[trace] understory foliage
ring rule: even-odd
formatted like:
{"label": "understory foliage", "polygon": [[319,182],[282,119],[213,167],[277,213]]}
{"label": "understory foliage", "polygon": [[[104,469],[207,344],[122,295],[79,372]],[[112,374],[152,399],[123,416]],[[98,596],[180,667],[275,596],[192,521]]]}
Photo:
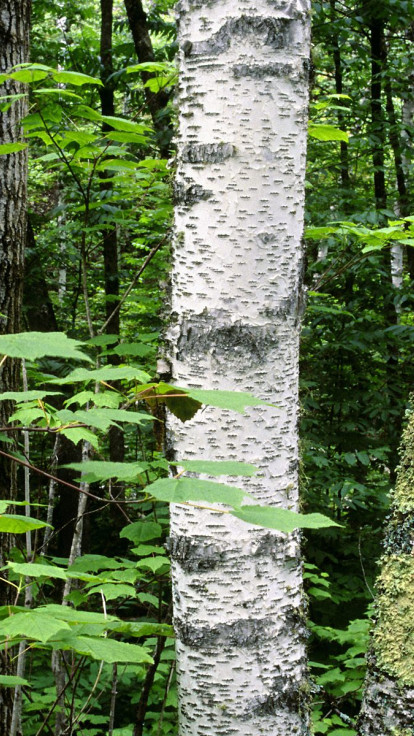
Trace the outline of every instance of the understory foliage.
{"label": "understory foliage", "polygon": [[[174,64],[176,45],[171,0],[157,0],[145,6],[154,59],[144,62],[137,56],[123,3],[115,1],[109,72],[101,54],[98,3],[92,0],[76,4],[63,0],[55,7],[33,0],[32,63],[7,72],[28,96],[30,111],[24,122],[24,142],[0,147],[3,156],[29,145],[29,216],[22,335],[0,337],[0,360],[22,358],[21,387],[0,395],[0,400],[14,402],[8,426],[0,428],[0,452],[13,456],[19,467],[19,497],[0,501],[0,532],[12,535],[15,545],[1,576],[4,582],[0,613],[2,667],[0,685],[22,701],[21,732],[26,736],[69,734],[127,736],[161,736],[177,732],[174,654],[168,551],[168,503],[208,505],[254,524],[288,533],[305,527],[305,581],[309,604],[314,733],[332,736],[353,736],[362,693],[375,579],[390,490],[394,484],[403,419],[413,381],[412,350],[414,335],[412,300],[414,221],[411,195],[413,119],[408,115],[414,92],[406,81],[414,78],[414,12],[404,0],[358,3],[315,2],[306,245],[307,304],[302,337],[302,514],[257,506],[245,490],[256,469],[239,458],[228,464],[195,459],[164,456],[164,420],[168,410],[185,422],[208,404],[230,411],[253,410],[260,400],[248,395],[183,389],[170,384],[160,336],[167,317],[169,248],[171,243],[173,153],[166,159],[163,146],[176,114],[171,100],[177,73]],[[373,71],[374,18],[379,18],[383,53]],[[163,95],[163,108],[151,116],[147,92]],[[102,105],[102,89],[113,94],[113,111],[108,115]],[[400,279],[393,278],[393,256],[398,248],[401,258]],[[221,482],[221,477],[241,476],[243,488]],[[0,100],[4,114],[14,102],[12,98]]]}

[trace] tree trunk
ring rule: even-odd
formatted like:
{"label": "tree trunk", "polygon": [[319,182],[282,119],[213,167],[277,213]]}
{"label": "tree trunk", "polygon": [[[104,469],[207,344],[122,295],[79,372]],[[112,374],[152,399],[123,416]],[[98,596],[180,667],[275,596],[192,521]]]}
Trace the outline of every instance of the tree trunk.
{"label": "tree trunk", "polygon": [[[171,116],[167,108],[170,95],[166,90],[162,89],[158,92],[152,92],[149,88],[145,88],[145,97],[157,137],[158,147],[163,158],[168,158],[173,130]],[[131,32],[139,63],[153,62],[155,57],[147,23],[147,18],[141,0],[124,0]],[[143,84],[154,75],[150,72],[143,71],[141,76]]]}
{"label": "tree trunk", "polygon": [[[116,225],[109,223],[102,232],[104,258],[105,300],[105,322],[109,321],[106,330],[108,334],[120,335],[120,312],[117,308],[119,304],[119,280],[118,241]],[[110,78],[113,73],[112,44],[113,12],[113,0],[101,0],[101,31],[100,46],[102,70],[100,75],[104,86],[100,88],[101,109],[103,116],[115,116],[114,88]],[[123,430],[115,426],[111,426],[109,432],[109,452],[111,462],[123,462],[125,454]],[[103,172],[102,180],[100,186],[103,198],[113,192],[109,172]],[[112,507],[113,520],[120,531],[119,524],[123,523],[117,510]],[[107,359],[110,364],[117,365],[121,363],[120,356],[112,355]],[[102,131],[107,132],[111,127],[104,123]],[[119,388],[118,383],[115,388]]]}
{"label": "tree trunk", "polygon": [[[244,485],[261,503],[298,509],[297,387],[302,267],[302,239],[308,93],[309,3],[302,0],[283,5],[267,0],[259,0],[253,6],[245,0],[212,1],[182,0],[178,7],[181,67],[179,97],[180,123],[178,149],[176,232],[172,281],[172,326],[169,333],[173,379],[177,385],[250,392],[278,406],[249,411],[243,416],[210,408],[186,424],[171,419],[169,433],[177,458],[240,459],[260,466],[262,474]],[[243,524],[228,515],[174,505],[171,522],[171,549],[180,701],[180,735],[243,736],[307,734],[305,635],[299,538]]]}
{"label": "tree trunk", "polygon": [[360,736],[411,736],[414,732],[414,650],[413,627],[414,593],[414,558],[413,553],[414,533],[414,414],[412,410],[403,437],[401,457],[393,500],[391,518],[386,535],[385,550],[381,565],[381,573],[377,582],[376,618],[372,639],[372,646],[368,658],[368,670],[358,732]]}
{"label": "tree trunk", "polygon": [[[17,153],[0,156],[0,334],[19,332],[20,326],[24,257],[24,248],[26,233],[26,199],[27,155],[25,150]],[[28,60],[30,0],[0,0],[0,73],[9,71],[12,66]],[[23,97],[0,115],[0,144],[18,142],[21,137],[20,121],[26,112],[26,101]],[[0,499],[13,499],[16,494],[16,466],[0,459]],[[0,366],[0,392],[19,389],[19,361],[7,359]],[[0,732],[6,734],[10,733],[12,710],[11,698],[13,691],[9,688],[0,688]],[[11,536],[3,533],[0,544],[0,566],[4,566],[12,541]],[[0,86],[0,95],[13,95],[22,91],[20,83],[8,81]],[[10,660],[11,652],[4,650],[1,654],[1,674],[13,674],[13,665]],[[0,426],[7,424],[11,409],[10,402],[0,402]],[[3,584],[1,588],[0,605],[11,603],[11,587]]]}
{"label": "tree trunk", "polygon": [[372,147],[372,155],[374,171],[374,186],[376,209],[380,211],[386,208],[387,201],[384,161],[384,154],[386,138],[385,133],[384,118],[381,99],[382,87],[382,74],[384,66],[385,47],[384,42],[384,21],[382,17],[373,16],[370,20],[371,71],[371,135],[373,140]]}

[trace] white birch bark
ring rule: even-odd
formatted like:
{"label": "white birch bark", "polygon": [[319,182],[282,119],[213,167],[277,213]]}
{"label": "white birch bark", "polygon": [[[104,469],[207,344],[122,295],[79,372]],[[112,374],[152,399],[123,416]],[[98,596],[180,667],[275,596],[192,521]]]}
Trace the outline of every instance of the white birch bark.
{"label": "white birch bark", "polygon": [[[260,466],[261,475],[244,485],[261,503],[298,509],[297,397],[306,131],[308,99],[309,0],[182,0],[178,6],[180,58],[179,119],[176,227],[172,283],[172,325],[169,335],[173,379],[176,385],[250,392],[278,406],[248,410],[244,416],[208,408],[186,424],[171,420],[170,436],[177,458],[240,459]],[[175,506],[172,511],[170,550],[173,563],[174,617],[177,640],[181,736],[290,736],[309,733],[306,703],[305,635],[299,537],[248,526],[227,515]]]}

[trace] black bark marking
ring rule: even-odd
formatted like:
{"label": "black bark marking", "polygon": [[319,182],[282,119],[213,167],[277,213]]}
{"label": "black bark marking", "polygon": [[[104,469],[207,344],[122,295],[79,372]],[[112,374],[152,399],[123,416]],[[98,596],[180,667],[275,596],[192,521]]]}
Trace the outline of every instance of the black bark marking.
{"label": "black bark marking", "polygon": [[209,199],[213,194],[213,192],[205,189],[201,186],[190,180],[186,182],[176,182],[174,186],[174,204],[181,205],[191,206],[197,203],[197,202]]}
{"label": "black bark marking", "polygon": [[233,65],[232,70],[234,78],[250,77],[260,79],[268,77],[288,77],[294,81],[299,81],[307,78],[308,74],[307,66],[303,65],[299,66],[295,66],[294,64],[284,63],[254,64],[248,64],[242,63]]}
{"label": "black bark marking", "polygon": [[174,624],[177,636],[183,644],[198,649],[225,648],[243,648],[256,647],[260,645],[267,646],[269,628],[273,622],[266,619],[240,619],[232,623],[222,623],[212,627],[198,626],[195,624],[189,624],[185,620],[175,619]]}
{"label": "black bark marking", "polygon": [[184,147],[181,156],[184,163],[218,163],[234,156],[236,149],[231,143],[224,143],[200,144],[189,144]]}
{"label": "black bark marking", "polygon": [[215,569],[221,561],[224,553],[219,550],[213,543],[196,543],[189,538],[184,536],[168,538],[165,547],[171,558],[179,563],[184,572],[207,571]]}
{"label": "black bark marking", "polygon": [[210,352],[213,358],[222,361],[248,361],[252,366],[263,362],[270,349],[275,349],[279,342],[276,328],[272,326],[259,327],[240,324],[216,326],[209,320],[204,326],[200,319],[197,325],[186,324],[177,343],[177,356],[188,356],[204,354]]}
{"label": "black bark marking", "polygon": [[[305,707],[304,700],[304,685],[293,680],[281,676],[274,679],[272,686],[266,695],[254,698],[247,703],[244,714],[246,720],[256,716],[277,715],[281,709],[287,709],[293,712],[297,712],[301,710]],[[303,733],[308,734],[307,729]]]}
{"label": "black bark marking", "polygon": [[289,31],[291,23],[291,19],[283,18],[259,17],[242,15],[238,18],[229,20],[221,27],[219,31],[208,40],[199,42],[193,44],[191,49],[187,56],[214,55],[215,56],[225,52],[229,49],[234,38],[250,38],[256,46],[266,45],[276,49],[281,49],[287,46],[289,38]]}

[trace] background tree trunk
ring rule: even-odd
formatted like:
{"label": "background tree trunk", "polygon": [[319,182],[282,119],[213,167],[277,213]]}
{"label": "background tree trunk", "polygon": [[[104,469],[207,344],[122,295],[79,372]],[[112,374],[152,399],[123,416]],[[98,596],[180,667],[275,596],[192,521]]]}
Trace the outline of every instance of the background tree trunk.
{"label": "background tree trunk", "polygon": [[[24,248],[26,233],[26,205],[27,155],[25,150],[7,155],[0,155],[0,334],[13,333],[20,330],[24,260]],[[30,0],[0,0],[0,73],[9,71],[12,66],[28,60]],[[26,112],[26,99],[22,98],[0,115],[0,144],[18,142],[21,137],[20,121]],[[14,466],[0,458],[0,499],[14,499],[16,492],[16,470]],[[0,392],[19,388],[19,361],[5,359],[0,368]],[[12,709],[11,697],[14,692],[9,688],[0,688],[0,731],[5,734],[10,733]],[[0,566],[3,566],[12,542],[11,535],[2,534],[0,546]],[[20,83],[8,81],[0,86],[0,96],[22,92]],[[11,652],[1,651],[1,674],[11,674],[13,667],[10,660]],[[6,425],[11,412],[10,402],[0,402],[0,426]],[[0,596],[0,606],[11,602],[11,587],[2,584]]]}
{"label": "background tree trunk", "polygon": [[358,732],[362,736],[411,736],[414,732],[414,651],[413,628],[414,590],[414,535],[413,531],[414,507],[414,412],[411,412],[403,437],[400,465],[397,471],[397,480],[393,501],[391,518],[386,535],[385,552],[382,560],[381,573],[377,582],[376,620],[372,638],[372,646],[368,658],[368,670]]}
{"label": "background tree trunk", "polygon": [[[176,235],[172,282],[172,323],[170,334],[173,379],[178,385],[237,391],[249,391],[277,405],[248,412],[244,417],[210,408],[185,425],[173,420],[169,430],[177,458],[240,459],[259,465],[262,474],[244,485],[261,503],[296,509],[298,504],[297,390],[301,287],[305,157],[308,96],[309,4],[298,0],[279,10],[270,0],[260,0],[253,5],[242,0],[211,2],[183,0],[178,7],[181,66],[179,97],[180,120],[177,181]],[[299,538],[258,529],[213,512],[174,506],[172,513],[171,542],[180,699],[180,734],[185,735],[243,736],[308,734],[308,722],[304,698],[306,679],[303,608]]]}

